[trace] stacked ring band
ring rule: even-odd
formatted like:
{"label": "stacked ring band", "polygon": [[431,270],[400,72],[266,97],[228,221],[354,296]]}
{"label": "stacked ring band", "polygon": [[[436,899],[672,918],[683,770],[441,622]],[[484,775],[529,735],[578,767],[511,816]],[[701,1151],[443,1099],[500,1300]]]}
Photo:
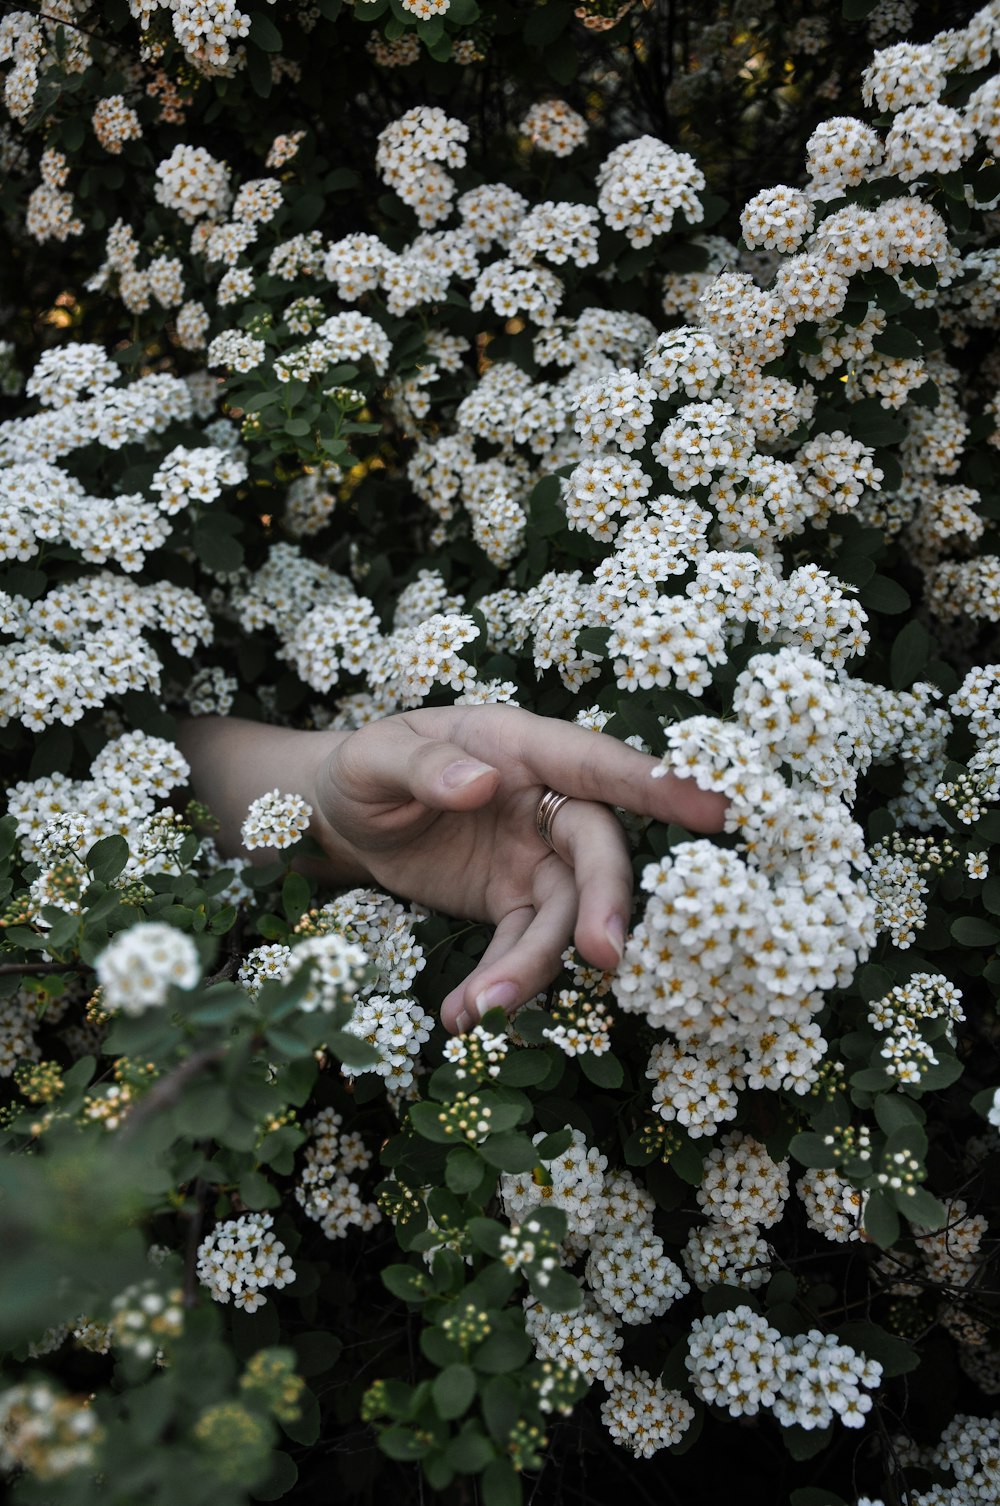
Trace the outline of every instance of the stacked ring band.
{"label": "stacked ring band", "polygon": [[536,830],[551,850],[555,850],[551,834],[553,821],[558,812],[570,797],[548,788],[543,794],[536,809],[535,820]]}

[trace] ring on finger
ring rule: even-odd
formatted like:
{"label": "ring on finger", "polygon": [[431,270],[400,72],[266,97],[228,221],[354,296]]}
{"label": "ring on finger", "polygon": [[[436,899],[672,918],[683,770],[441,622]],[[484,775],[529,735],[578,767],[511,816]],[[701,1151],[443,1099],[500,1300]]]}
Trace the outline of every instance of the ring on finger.
{"label": "ring on finger", "polygon": [[555,850],[552,838],[552,824],[557,813],[570,798],[565,794],[546,788],[536,808],[535,819],[536,829],[539,835],[551,850]]}

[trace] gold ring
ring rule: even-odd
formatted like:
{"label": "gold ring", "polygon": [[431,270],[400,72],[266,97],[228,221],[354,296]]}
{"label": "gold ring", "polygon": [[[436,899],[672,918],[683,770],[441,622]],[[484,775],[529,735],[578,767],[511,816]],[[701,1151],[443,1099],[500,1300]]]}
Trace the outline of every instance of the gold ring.
{"label": "gold ring", "polygon": [[555,850],[551,835],[553,822],[557,813],[570,798],[566,795],[547,788],[536,807],[535,822],[537,832],[551,850]]}

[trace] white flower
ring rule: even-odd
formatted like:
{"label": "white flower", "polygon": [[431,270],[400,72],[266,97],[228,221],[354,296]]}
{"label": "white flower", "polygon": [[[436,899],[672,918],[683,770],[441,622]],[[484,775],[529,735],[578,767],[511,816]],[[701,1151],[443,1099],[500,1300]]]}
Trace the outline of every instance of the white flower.
{"label": "white flower", "polygon": [[190,937],[170,925],[155,921],[140,923],[116,935],[98,958],[95,965],[98,981],[103,990],[103,1002],[107,1008],[134,1016],[165,1003],[173,986],[188,990],[194,988],[202,975],[197,947]]}
{"label": "white flower", "polygon": [[247,849],[264,848],[285,849],[293,844],[307,832],[313,809],[299,794],[282,793],[276,788],[251,802],[241,828],[241,840]]}

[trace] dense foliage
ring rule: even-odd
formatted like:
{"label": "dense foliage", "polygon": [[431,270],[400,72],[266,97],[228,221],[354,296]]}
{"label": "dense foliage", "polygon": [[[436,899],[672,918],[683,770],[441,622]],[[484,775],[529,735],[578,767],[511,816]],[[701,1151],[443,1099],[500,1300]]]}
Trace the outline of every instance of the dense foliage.
{"label": "dense foliage", "polygon": [[[0,1072],[3,1106],[0,1460],[21,1503],[295,1500],[545,1501],[728,1498],[803,1506],[1000,1501],[998,1197],[1000,914],[1000,493],[999,8],[845,0],[843,17],[805,3],[322,1],[50,0],[6,8],[0,23],[5,284],[0,351],[0,742],[8,775],[0,838]],[[178,717],[235,713],[282,726],[350,731],[410,706],[509,702],[630,741],[730,800],[726,831],[714,839],[627,815],[638,903],[621,968],[603,975],[574,955],[545,997],[450,1038],[436,1012],[488,943],[488,928],[428,913],[380,890],[330,891],[295,865],[315,850],[299,792],[278,789],[247,812],[245,859],[221,854],[175,741]]]}

